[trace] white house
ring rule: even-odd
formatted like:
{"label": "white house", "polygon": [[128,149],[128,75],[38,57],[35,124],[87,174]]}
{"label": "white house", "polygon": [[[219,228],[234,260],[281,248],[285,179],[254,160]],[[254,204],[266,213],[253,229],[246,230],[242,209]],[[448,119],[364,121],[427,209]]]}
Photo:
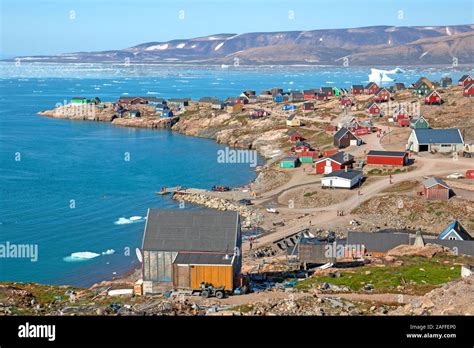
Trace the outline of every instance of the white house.
{"label": "white house", "polygon": [[463,150],[464,142],[460,130],[456,128],[440,129],[421,128],[419,129],[413,129],[413,130],[408,140],[407,149],[414,152],[428,152],[435,151],[445,153],[458,152]]}
{"label": "white house", "polygon": [[339,188],[345,188],[350,189],[356,186],[359,186],[363,178],[363,174],[361,171],[345,170],[338,170],[324,176],[321,180],[322,187]]}

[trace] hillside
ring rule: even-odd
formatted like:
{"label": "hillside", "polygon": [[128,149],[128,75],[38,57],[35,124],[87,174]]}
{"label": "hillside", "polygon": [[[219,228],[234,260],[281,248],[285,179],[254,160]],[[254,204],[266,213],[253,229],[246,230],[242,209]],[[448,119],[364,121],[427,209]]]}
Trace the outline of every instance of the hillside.
{"label": "hillside", "polygon": [[238,34],[218,34],[189,39],[177,39],[165,42],[150,42],[123,49],[97,52],[79,52],[48,56],[17,57],[22,60],[48,62],[120,62],[166,64],[243,64],[248,65],[271,64],[308,64],[341,66],[346,56],[350,65],[423,65],[452,64],[454,56],[458,60],[458,64],[472,64],[474,52],[474,24],[467,25],[428,27],[404,27],[376,26],[359,28],[280,32],[262,32]]}

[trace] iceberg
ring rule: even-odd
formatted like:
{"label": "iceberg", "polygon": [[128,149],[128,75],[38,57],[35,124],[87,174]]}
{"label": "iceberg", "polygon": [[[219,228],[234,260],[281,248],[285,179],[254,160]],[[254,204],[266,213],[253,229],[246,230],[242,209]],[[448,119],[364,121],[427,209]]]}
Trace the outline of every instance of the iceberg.
{"label": "iceberg", "polygon": [[405,72],[401,69],[397,67],[397,68],[390,70],[384,70],[371,68],[371,72],[368,77],[369,78],[369,82],[376,82],[374,83],[381,82],[390,82],[395,80],[389,76],[388,75],[396,74],[400,73],[404,73]]}

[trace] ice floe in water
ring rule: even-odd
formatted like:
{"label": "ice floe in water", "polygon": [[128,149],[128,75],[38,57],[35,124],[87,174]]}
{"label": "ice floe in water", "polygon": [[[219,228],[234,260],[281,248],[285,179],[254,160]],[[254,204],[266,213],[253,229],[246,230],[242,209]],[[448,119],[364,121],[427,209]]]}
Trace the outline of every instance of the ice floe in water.
{"label": "ice floe in water", "polygon": [[101,255],[93,252],[76,252],[74,253],[73,253],[69,256],[65,257],[63,260],[67,262],[78,262],[85,261],[96,258],[97,257]]}
{"label": "ice floe in water", "polygon": [[114,224],[119,225],[130,224],[143,221],[147,218],[140,216],[133,216],[129,218],[124,217],[120,217],[117,221],[114,222]]}
{"label": "ice floe in water", "polygon": [[103,252],[102,251],[102,255],[111,255],[115,253],[115,250],[113,249],[109,249],[107,250]]}
{"label": "ice floe in water", "polygon": [[390,70],[383,70],[371,68],[371,72],[368,77],[370,82],[390,82],[395,80],[389,76],[388,75],[400,73],[404,73],[405,72],[401,69],[397,67],[397,68]]}

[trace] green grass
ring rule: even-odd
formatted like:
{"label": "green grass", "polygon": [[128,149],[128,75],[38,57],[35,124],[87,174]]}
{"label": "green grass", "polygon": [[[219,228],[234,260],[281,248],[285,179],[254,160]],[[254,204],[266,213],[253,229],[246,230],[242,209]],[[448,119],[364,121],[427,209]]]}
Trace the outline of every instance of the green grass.
{"label": "green grass", "polygon": [[317,193],[315,192],[307,192],[302,196],[306,197],[310,197],[314,195],[315,194]]}
{"label": "green grass", "polygon": [[253,308],[254,307],[250,304],[243,304],[245,305],[240,305],[230,308],[231,311],[237,311],[241,313],[249,313]]}
{"label": "green grass", "polygon": [[[463,260],[459,257],[450,258],[438,257],[430,259],[421,257],[402,258],[403,265],[399,266],[391,264],[387,264],[383,267],[370,265],[347,271],[343,271],[340,278],[332,278],[328,276],[315,276],[302,281],[297,284],[297,289],[306,290],[314,286],[325,282],[340,286],[344,285],[357,292],[363,291],[364,284],[373,284],[375,293],[400,293],[423,294],[444,283],[460,278],[460,264],[454,265],[455,260]],[[401,285],[405,285],[403,291],[396,288]],[[370,270],[370,274],[365,273]],[[450,263],[443,263],[447,261]]]}

